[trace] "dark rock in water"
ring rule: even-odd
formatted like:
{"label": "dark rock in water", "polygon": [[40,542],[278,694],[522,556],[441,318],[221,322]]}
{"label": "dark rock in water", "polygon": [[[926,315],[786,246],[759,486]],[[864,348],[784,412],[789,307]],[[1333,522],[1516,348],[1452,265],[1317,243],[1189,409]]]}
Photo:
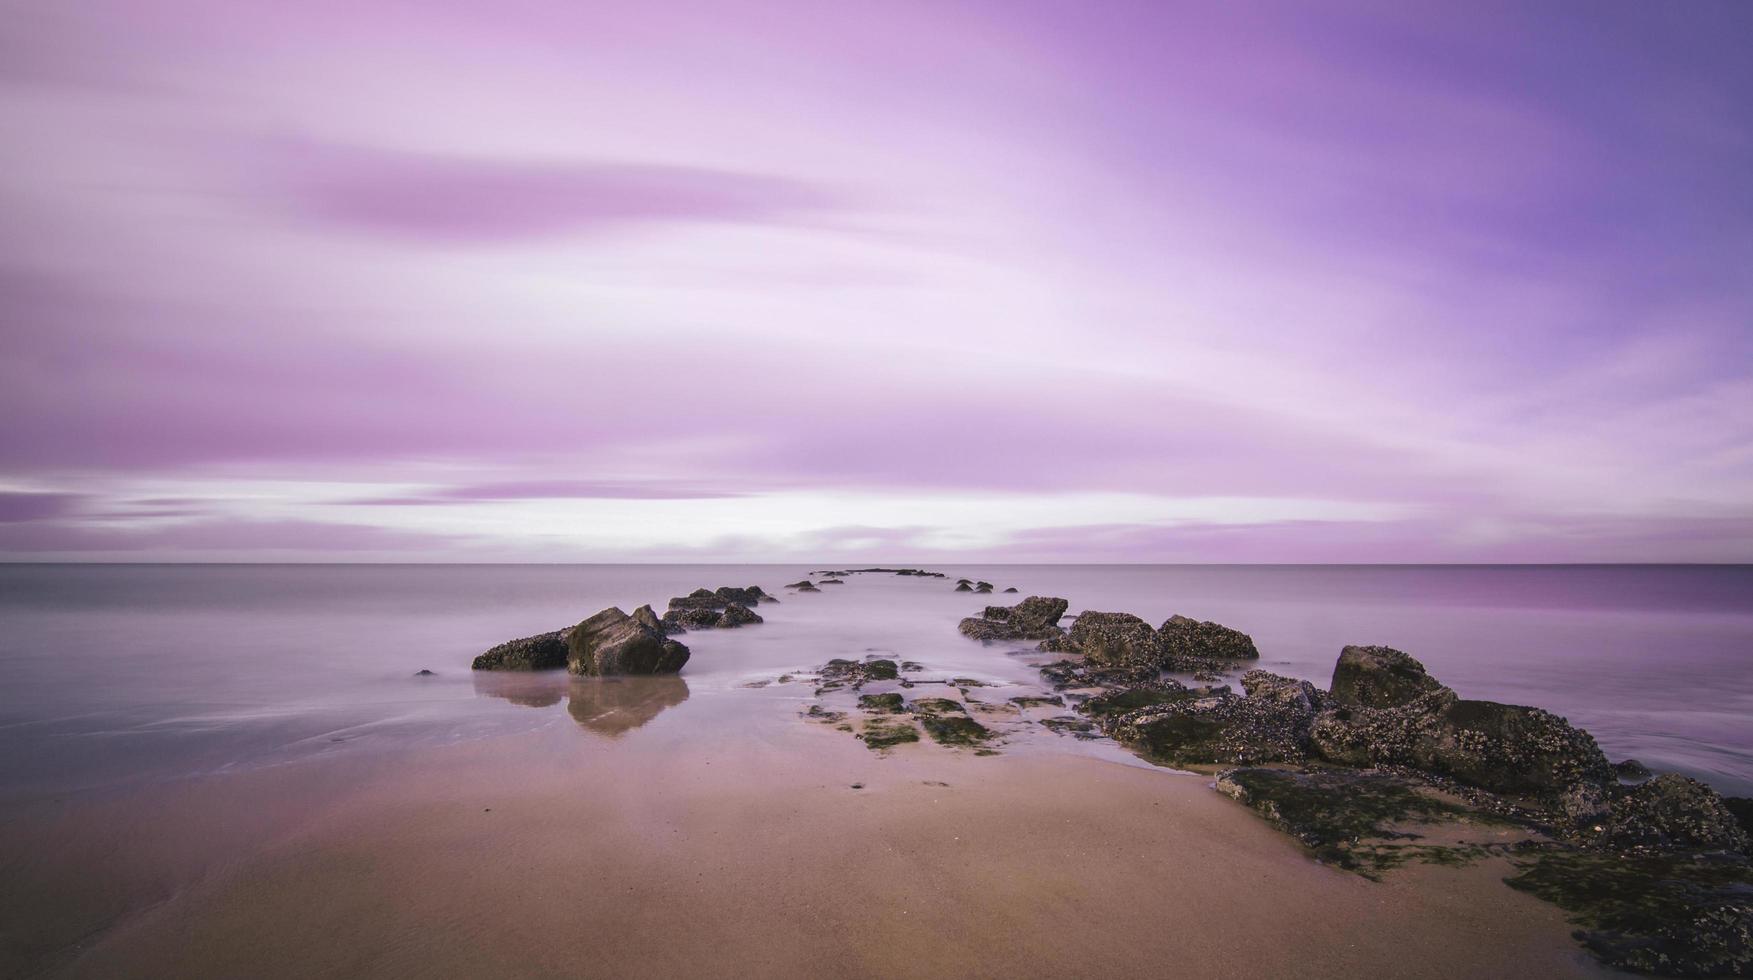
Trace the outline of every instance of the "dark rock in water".
{"label": "dark rock in water", "polygon": [[669,599],[668,610],[697,609],[703,609],[720,610],[727,604],[727,600],[715,592],[703,588],[695,590],[686,597],[676,597]]}
{"label": "dark rock in water", "polygon": [[1336,664],[1331,683],[1331,695],[1335,702],[1372,708],[1388,708],[1404,704],[1442,687],[1425,669],[1421,663],[1404,652],[1381,646],[1346,646]]}
{"label": "dark rock in water", "polygon": [[861,662],[836,657],[821,668],[820,677],[823,683],[818,693],[850,685],[855,689],[869,681],[878,680],[894,680],[899,678],[899,668],[894,660],[883,658],[874,658]]}
{"label": "dark rock in water", "polygon": [[666,638],[662,632],[636,620],[618,608],[610,607],[585,620],[570,630],[567,639],[567,669],[573,673],[599,676],[674,673],[680,670],[689,658],[689,648],[674,640]]}
{"label": "dark rock in water", "polygon": [[743,605],[736,603],[730,603],[724,610],[717,624],[717,628],[733,628],[744,625],[763,623],[762,617]]}
{"label": "dark rock in water", "polygon": [[1593,738],[1557,716],[1536,708],[1461,699],[1444,687],[1401,705],[1382,709],[1337,705],[1324,710],[1310,727],[1310,742],[1321,757],[1341,765],[1399,764],[1447,776],[1493,792],[1532,795],[1551,799],[1570,794],[1566,806],[1579,821],[1597,815],[1605,803],[1605,788],[1612,778],[1611,769]]}
{"label": "dark rock in water", "polygon": [[1014,587],[1008,587],[1002,591],[1007,594],[1016,593],[1018,592],[1018,589]]}
{"label": "dark rock in water", "polygon": [[1084,720],[1066,716],[1046,719],[1041,722],[1042,725],[1057,734],[1069,735],[1082,740],[1093,740],[1101,737],[1096,733],[1094,724]]}
{"label": "dark rock in water", "polygon": [[788,589],[813,589],[814,585],[811,581],[806,579],[783,586]]}
{"label": "dark rock in water", "polygon": [[680,633],[692,629],[705,629],[717,627],[724,615],[717,609],[701,607],[670,608],[660,620],[660,629],[667,633]]}
{"label": "dark rock in water", "polygon": [[743,588],[721,587],[714,592],[718,597],[724,600],[726,604],[735,604],[747,607],[753,607],[762,601],[773,599],[758,586],[751,586]]}
{"label": "dark rock in water", "polygon": [[437,676],[435,672],[429,669],[421,669],[413,675],[417,677]]}
{"label": "dark rock in water", "polygon": [[1676,976],[1753,976],[1753,870],[1744,856],[1663,854],[1628,856],[1548,849],[1518,862],[1524,870],[1505,882],[1568,910],[1585,929],[1574,934],[1587,948],[1610,966],[1625,970]]}
{"label": "dark rock in water", "polygon": [[845,584],[843,580],[835,578],[824,578],[819,581],[818,585],[838,585]]}
{"label": "dark rock in water", "polygon": [[958,592],[970,592],[974,591],[971,585],[965,581],[957,584],[953,591]]}
{"label": "dark rock in water", "polygon": [[1039,640],[1058,635],[1063,631],[1057,624],[1069,604],[1066,599],[1032,596],[1012,607],[988,606],[980,618],[971,617],[961,621],[959,629],[966,637],[982,640]]}
{"label": "dark rock in water", "polygon": [[967,585],[971,587],[973,584],[973,580],[962,578],[957,580],[957,585]]}
{"label": "dark rock in water", "polygon": [[1170,679],[1143,683],[1101,693],[1085,700],[1076,707],[1079,712],[1100,719],[1125,715],[1138,710],[1174,702],[1196,699],[1210,693],[1197,693]]}
{"label": "dark rock in water", "polygon": [[946,698],[922,698],[914,701],[912,708],[915,713],[924,714],[965,713],[966,709],[960,702]]}
{"label": "dark rock in water", "polygon": [[1613,765],[1614,774],[1622,781],[1637,782],[1651,778],[1654,774],[1650,769],[1639,761],[1634,759],[1627,759]]}
{"label": "dark rock in water", "polygon": [[1021,708],[1051,706],[1064,707],[1065,701],[1062,696],[1023,695],[1009,698],[1007,702]]}
{"label": "dark rock in water", "polygon": [[1640,785],[1622,790],[1612,804],[1610,816],[1606,825],[1606,839],[1613,847],[1664,850],[1688,849],[1746,851],[1749,845],[1749,837],[1721,796],[1703,783],[1678,774],[1669,773],[1657,776]]}
{"label": "dark rock in water", "polygon": [[1092,611],[1086,610],[1078,615],[1067,631],[1042,643],[1040,649],[1047,652],[1080,653],[1091,660],[1104,665],[1160,668],[1163,658],[1157,632],[1143,619],[1128,613]]}
{"label": "dark rock in water", "polygon": [[905,706],[903,696],[897,693],[885,693],[887,694],[861,695],[858,702],[861,708],[867,711],[896,714],[905,713]]}
{"label": "dark rock in water", "polygon": [[567,666],[568,651],[567,644],[568,630],[559,630],[501,643],[480,655],[472,662],[472,670],[520,670],[527,671],[557,669]]}
{"label": "dark rock in water", "polygon": [[1245,633],[1211,622],[1196,621],[1187,617],[1177,615],[1171,617],[1162,624],[1158,632],[1165,656],[1172,658],[1213,659],[1257,659],[1259,655],[1250,637]]}
{"label": "dark rock in water", "polygon": [[916,700],[910,707],[928,733],[937,744],[956,746],[976,746],[991,738],[993,732],[967,716],[965,707],[960,703],[946,698],[926,698]]}
{"label": "dark rock in water", "polygon": [[1049,664],[1041,668],[1041,674],[1057,689],[1088,687],[1129,687],[1151,683],[1159,679],[1160,673],[1155,667],[1111,667],[1088,661],[1074,661],[1066,660]]}
{"label": "dark rock in water", "polygon": [[1278,769],[1246,768],[1222,772],[1215,783],[1218,791],[1249,806],[1273,824],[1324,856],[1349,866],[1350,862],[1338,847],[1370,838],[1387,839],[1403,836],[1389,825],[1460,818],[1467,810],[1422,791],[1420,785],[1408,779],[1377,771],[1349,771],[1317,770],[1297,772]]}
{"label": "dark rock in water", "polygon": [[979,593],[990,593],[995,589],[992,583],[982,581],[975,584],[975,591]]}

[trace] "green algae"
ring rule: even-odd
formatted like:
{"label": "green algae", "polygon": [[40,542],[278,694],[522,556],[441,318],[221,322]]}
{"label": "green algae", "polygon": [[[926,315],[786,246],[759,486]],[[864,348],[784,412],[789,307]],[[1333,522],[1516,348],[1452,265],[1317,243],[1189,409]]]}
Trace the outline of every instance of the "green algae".
{"label": "green algae", "polygon": [[864,730],[859,736],[865,743],[867,747],[873,750],[885,750],[901,744],[919,742],[919,732],[910,722],[890,721],[871,721],[866,724]]}
{"label": "green algae", "polygon": [[1618,855],[1553,847],[1532,853],[1518,861],[1520,872],[1505,883],[1564,908],[1581,928],[1574,936],[1598,958],[1620,969],[1679,976],[1746,975],[1753,970],[1753,870],[1745,856],[1724,853],[1704,854]]}
{"label": "green algae", "polygon": [[860,708],[870,712],[877,712],[895,714],[903,713],[905,709],[904,699],[899,693],[888,693],[886,694],[861,695],[858,702]]}

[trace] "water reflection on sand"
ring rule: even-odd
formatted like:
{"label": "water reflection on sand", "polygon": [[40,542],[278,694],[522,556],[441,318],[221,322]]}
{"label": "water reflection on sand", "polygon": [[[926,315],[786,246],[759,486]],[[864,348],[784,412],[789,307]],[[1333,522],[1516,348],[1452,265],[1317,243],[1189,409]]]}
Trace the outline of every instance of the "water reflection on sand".
{"label": "water reflection on sand", "polygon": [[679,675],[611,677],[607,678],[575,676],[557,671],[529,673],[476,672],[473,679],[477,695],[500,698],[525,707],[548,708],[567,700],[566,710],[581,727],[600,736],[617,737],[646,724],[662,712],[685,701],[689,695],[688,683]]}

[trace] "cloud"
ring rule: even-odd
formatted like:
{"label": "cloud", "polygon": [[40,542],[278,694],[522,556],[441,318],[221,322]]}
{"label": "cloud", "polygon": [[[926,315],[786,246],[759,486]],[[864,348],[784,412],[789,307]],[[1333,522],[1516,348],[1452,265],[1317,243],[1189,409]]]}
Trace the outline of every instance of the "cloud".
{"label": "cloud", "polygon": [[724,498],[742,496],[742,492],[704,488],[681,484],[629,481],[623,482],[569,480],[533,480],[525,481],[441,487],[410,495],[374,497],[335,501],[339,505],[390,506],[421,506],[477,502],[557,499],[689,500]]}
{"label": "cloud", "polygon": [[367,553],[432,552],[464,543],[458,535],[413,532],[372,526],[303,520],[258,520],[217,518],[180,523],[133,527],[44,522],[0,525],[0,553],[19,555],[91,555],[95,553],[161,557],[219,556],[242,560],[273,554],[294,554],[355,556]]}
{"label": "cloud", "polygon": [[483,243],[591,233],[643,224],[687,223],[776,224],[817,217],[841,203],[822,186],[790,178],[697,167],[591,161],[546,162],[401,151],[334,144],[278,144],[263,150],[262,171],[274,178],[261,189],[266,205],[326,224],[417,240]]}
{"label": "cloud", "polygon": [[36,521],[61,517],[73,511],[81,501],[81,495],[69,493],[0,491],[0,523],[12,523]]}

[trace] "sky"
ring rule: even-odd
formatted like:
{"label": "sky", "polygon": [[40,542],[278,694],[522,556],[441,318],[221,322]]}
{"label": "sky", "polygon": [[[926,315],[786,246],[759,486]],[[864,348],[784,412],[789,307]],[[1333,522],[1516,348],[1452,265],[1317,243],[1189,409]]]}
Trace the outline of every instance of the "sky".
{"label": "sky", "polygon": [[692,2],[302,0],[0,1],[0,561],[713,561],[1420,562],[1753,561],[1753,2],[1582,0],[1544,3]]}

